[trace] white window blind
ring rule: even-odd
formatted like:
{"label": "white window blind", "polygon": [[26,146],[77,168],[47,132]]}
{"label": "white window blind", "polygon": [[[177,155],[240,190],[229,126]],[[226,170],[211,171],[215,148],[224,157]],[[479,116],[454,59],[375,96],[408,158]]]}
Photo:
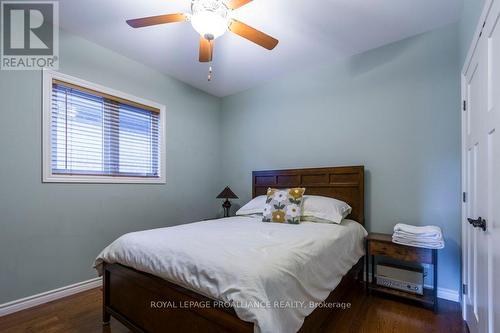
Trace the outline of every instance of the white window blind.
{"label": "white window blind", "polygon": [[154,108],[69,83],[53,79],[52,84],[50,131],[50,158],[52,175],[71,175],[160,178],[160,111]]}

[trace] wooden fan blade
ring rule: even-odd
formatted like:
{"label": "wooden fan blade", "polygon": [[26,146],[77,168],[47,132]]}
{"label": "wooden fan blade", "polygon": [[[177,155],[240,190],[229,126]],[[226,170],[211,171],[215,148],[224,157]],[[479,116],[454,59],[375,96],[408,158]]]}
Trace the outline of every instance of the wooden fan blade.
{"label": "wooden fan blade", "polygon": [[232,0],[227,4],[228,8],[229,8],[233,10],[241,7],[247,4],[253,0]]}
{"label": "wooden fan blade", "polygon": [[233,19],[229,27],[229,30],[234,33],[265,48],[269,50],[274,49],[279,42],[278,40],[268,35],[245,24],[237,20]]}
{"label": "wooden fan blade", "polygon": [[213,51],[214,41],[212,40],[208,40],[200,36],[199,62],[208,62],[212,61]]}
{"label": "wooden fan blade", "polygon": [[143,27],[168,23],[183,22],[187,20],[187,15],[180,13],[175,14],[170,14],[155,16],[141,18],[128,20],[126,21],[128,25],[134,28],[138,28]]}

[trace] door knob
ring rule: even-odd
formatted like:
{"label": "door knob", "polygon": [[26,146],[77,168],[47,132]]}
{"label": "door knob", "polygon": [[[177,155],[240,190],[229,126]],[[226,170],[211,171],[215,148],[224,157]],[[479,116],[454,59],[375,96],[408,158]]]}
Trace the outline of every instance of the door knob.
{"label": "door knob", "polygon": [[477,219],[468,218],[468,222],[475,228],[480,228],[484,231],[486,231],[486,220],[485,220],[480,217]]}

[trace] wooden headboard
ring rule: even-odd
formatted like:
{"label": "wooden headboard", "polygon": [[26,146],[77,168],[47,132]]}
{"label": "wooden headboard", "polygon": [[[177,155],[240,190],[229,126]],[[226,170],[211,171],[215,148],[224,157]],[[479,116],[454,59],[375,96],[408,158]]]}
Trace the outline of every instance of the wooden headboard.
{"label": "wooden headboard", "polygon": [[364,224],[364,166],[349,166],[347,167],[311,168],[303,169],[276,170],[262,171],[256,171],[252,172],[252,193],[253,197],[260,195],[266,194],[268,187],[278,188],[299,187],[306,187],[305,195],[318,195],[335,198],[347,202],[352,208],[352,213],[347,217],[355,220],[361,224]]}

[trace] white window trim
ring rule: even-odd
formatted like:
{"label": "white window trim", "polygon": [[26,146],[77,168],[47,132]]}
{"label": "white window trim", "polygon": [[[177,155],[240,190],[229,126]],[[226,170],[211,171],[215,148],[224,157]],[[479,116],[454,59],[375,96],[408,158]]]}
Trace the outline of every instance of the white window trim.
{"label": "white window trim", "polygon": [[[165,165],[166,159],[166,140],[165,136],[166,124],[166,109],[165,105],[141,98],[93,83],[51,70],[43,70],[42,74],[43,86],[43,118],[42,122],[43,144],[43,183],[124,183],[147,184],[166,184],[166,169]],[[52,95],[52,85],[53,79],[59,80],[70,83],[132,101],[155,108],[160,110],[160,152],[160,176],[155,178],[139,177],[103,176],[73,175],[52,174],[51,152],[51,125]]]}

